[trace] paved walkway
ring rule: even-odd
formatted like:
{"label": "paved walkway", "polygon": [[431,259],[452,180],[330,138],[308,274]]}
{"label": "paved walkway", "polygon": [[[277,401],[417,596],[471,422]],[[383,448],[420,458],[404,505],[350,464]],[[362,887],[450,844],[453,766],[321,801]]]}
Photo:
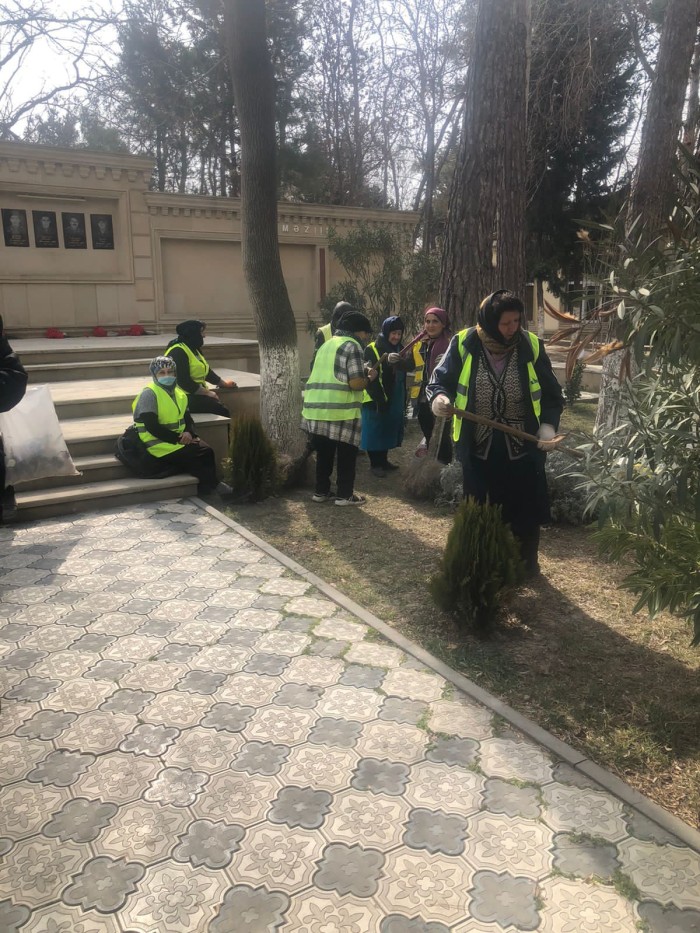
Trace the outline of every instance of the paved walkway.
{"label": "paved walkway", "polygon": [[4,933],[289,933],[509,933],[536,930],[548,933],[688,933],[700,929],[700,854],[590,780],[579,767],[560,761],[352,614],[270,553],[191,500],[0,529],[0,724],[0,930]]}

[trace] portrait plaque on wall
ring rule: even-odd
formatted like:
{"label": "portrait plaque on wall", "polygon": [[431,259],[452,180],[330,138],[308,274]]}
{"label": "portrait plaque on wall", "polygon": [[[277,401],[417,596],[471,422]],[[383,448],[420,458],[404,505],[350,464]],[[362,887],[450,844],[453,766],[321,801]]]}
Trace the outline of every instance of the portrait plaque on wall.
{"label": "portrait plaque on wall", "polygon": [[59,247],[56,213],[52,211],[32,211],[34,232],[35,246],[38,248],[55,248]]}
{"label": "portrait plaque on wall", "polygon": [[114,245],[112,215],[106,214],[90,214],[92,241],[93,249],[99,249],[114,250]]}
{"label": "portrait plaque on wall", "polygon": [[21,209],[6,209],[1,209],[4,234],[4,242],[7,247],[29,247],[29,241],[26,211]]}
{"label": "portrait plaque on wall", "polygon": [[87,249],[85,222],[85,215],[82,213],[70,213],[62,212],[62,222],[64,243],[65,249]]}

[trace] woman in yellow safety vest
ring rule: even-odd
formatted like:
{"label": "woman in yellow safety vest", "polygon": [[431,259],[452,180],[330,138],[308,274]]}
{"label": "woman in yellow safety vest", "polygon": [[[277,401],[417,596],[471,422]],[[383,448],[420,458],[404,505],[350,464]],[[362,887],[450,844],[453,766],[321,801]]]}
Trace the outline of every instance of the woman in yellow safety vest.
{"label": "woman in yellow safety vest", "polygon": [[436,417],[449,416],[451,405],[537,436],[540,443],[524,441],[493,428],[462,420],[456,416],[452,419],[452,434],[457,456],[462,465],[464,495],[502,505],[504,519],[520,542],[523,559],[530,576],[539,572],[538,555],[540,525],[550,521],[549,504],[544,466],[546,450],[556,445],[555,436],[563,406],[562,390],[554,374],[542,341],[535,335],[523,329],[524,309],[522,301],[510,291],[499,290],[485,298],[479,308],[477,325],[461,331],[452,340],[442,362],[434,372],[426,393]]}
{"label": "woman in yellow safety vest", "polygon": [[188,396],[188,408],[195,413],[208,413],[229,416],[229,409],[221,403],[216,392],[209,388],[207,384],[223,388],[236,388],[235,380],[223,378],[213,371],[200,351],[203,345],[207,325],[200,320],[188,320],[177,325],[176,329],[177,337],[170,341],[164,354],[174,359],[177,370],[177,384]]}
{"label": "woman in yellow safety vest", "polygon": [[139,475],[152,478],[185,473],[195,476],[199,484],[198,491],[203,494],[215,491],[222,495],[231,495],[231,486],[217,480],[214,452],[196,433],[194,423],[188,408],[188,396],[176,385],[176,369],[174,361],[170,357],[160,356],[151,361],[150,368],[153,381],[143,388],[132,404],[134,423],[117,442],[117,457]]}

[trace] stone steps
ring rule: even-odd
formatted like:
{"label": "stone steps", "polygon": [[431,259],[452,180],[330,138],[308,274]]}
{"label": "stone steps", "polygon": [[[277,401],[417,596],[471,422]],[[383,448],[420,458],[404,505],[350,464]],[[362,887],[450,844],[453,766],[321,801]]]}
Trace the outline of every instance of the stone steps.
{"label": "stone steps", "polygon": [[[47,384],[62,427],[63,435],[80,475],[39,480],[17,485],[18,521],[196,494],[197,484],[195,478],[185,474],[158,480],[134,477],[114,456],[115,441],[131,422],[131,404],[142,387],[149,383],[148,362],[163,349],[164,339],[156,334],[139,338],[72,338],[64,340],[31,339],[14,341],[13,345],[30,374],[30,384]],[[225,338],[207,340],[207,357],[221,377],[234,379],[241,388],[221,391],[222,401],[235,413],[259,413],[259,376],[251,370],[258,367],[258,343]],[[228,454],[228,418],[207,414],[193,414],[199,435],[213,447],[218,464]],[[231,364],[243,360],[244,368],[236,368]],[[134,351],[131,357],[125,349]]]}

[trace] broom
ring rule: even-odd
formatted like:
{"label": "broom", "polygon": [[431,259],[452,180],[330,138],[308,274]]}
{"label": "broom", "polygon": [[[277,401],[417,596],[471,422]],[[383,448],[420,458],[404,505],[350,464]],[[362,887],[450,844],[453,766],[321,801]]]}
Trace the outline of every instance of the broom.
{"label": "broom", "polygon": [[445,427],[449,419],[445,418],[437,418],[428,448],[427,456],[420,458],[415,455],[404,478],[404,487],[405,491],[416,498],[432,498],[440,478],[441,472],[445,465],[437,459]]}
{"label": "broom", "polygon": [[[480,415],[450,406],[450,413],[465,420],[493,428],[516,437],[520,439],[529,441],[537,444],[540,440],[535,436],[505,424],[497,422]],[[560,445],[553,449],[565,453],[577,459],[581,459],[585,458],[585,452],[576,449]],[[566,435],[558,435],[552,440],[558,440]]]}

